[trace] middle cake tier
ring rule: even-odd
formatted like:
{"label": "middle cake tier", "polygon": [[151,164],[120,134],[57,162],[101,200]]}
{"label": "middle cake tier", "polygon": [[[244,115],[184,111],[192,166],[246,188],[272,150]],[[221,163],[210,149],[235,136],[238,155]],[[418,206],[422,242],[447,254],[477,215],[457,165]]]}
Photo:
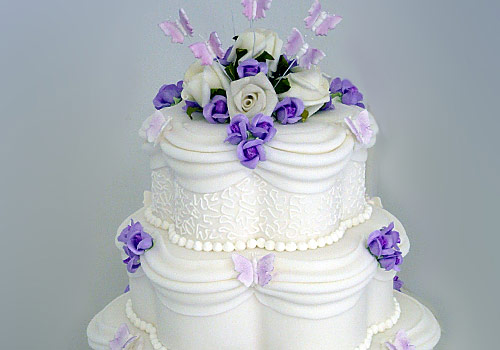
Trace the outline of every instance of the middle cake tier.
{"label": "middle cake tier", "polygon": [[[159,144],[144,143],[151,156],[152,180],[151,195],[147,198],[145,215],[148,222],[158,227],[175,231],[173,235],[183,246],[197,250],[240,250],[266,244],[274,250],[304,250],[318,245],[318,240],[335,241],[339,240],[347,228],[363,222],[370,217],[371,209],[365,198],[365,166],[367,155],[367,148],[359,148],[343,122],[345,118],[351,118],[359,113],[359,107],[343,105],[333,111],[322,112],[306,123],[294,125],[275,125],[278,131],[274,139],[265,145],[266,159],[254,170],[243,167],[239,162],[233,145],[225,143],[226,126],[208,124],[203,120],[186,120],[186,116],[178,106],[160,111],[169,122]],[[148,126],[149,118],[143,125]],[[372,117],[374,131],[376,125]]]}

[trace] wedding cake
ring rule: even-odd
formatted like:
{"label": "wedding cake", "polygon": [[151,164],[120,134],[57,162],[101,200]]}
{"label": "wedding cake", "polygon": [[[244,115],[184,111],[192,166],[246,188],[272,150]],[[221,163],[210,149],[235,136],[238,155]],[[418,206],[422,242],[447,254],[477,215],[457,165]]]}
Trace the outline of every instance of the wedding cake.
{"label": "wedding cake", "polygon": [[[274,31],[254,28],[254,23],[270,10],[271,0],[242,0],[243,12],[250,22],[250,28],[235,37],[232,45],[224,50],[215,31],[206,40],[188,45],[196,60],[187,70],[182,81],[162,86],[153,102],[156,112],[144,121],[139,133],[151,162],[152,186],[144,195],[144,206],[125,220],[118,230],[115,242],[128,272],[130,283],[125,292],[94,317],[87,330],[90,348],[97,350],[138,349],[149,350],[302,350],[433,349],[440,338],[440,328],[431,312],[412,297],[400,292],[402,283],[397,274],[409,249],[409,240],[401,223],[390,213],[383,209],[379,198],[368,198],[365,189],[365,168],[368,149],[375,144],[378,128],[374,118],[365,107],[362,93],[349,80],[327,76],[317,65],[326,54],[311,45],[299,29],[294,28],[284,41]],[[316,0],[306,16],[304,30],[324,38],[343,18],[322,9]],[[160,28],[176,44],[191,40],[194,31],[185,12],[181,8],[178,20],[161,23]]]}

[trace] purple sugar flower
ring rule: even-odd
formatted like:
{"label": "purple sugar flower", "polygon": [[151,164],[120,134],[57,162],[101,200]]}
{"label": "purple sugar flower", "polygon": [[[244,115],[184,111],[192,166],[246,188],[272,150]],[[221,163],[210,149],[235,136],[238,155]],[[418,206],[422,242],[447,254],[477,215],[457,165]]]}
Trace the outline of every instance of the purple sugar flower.
{"label": "purple sugar flower", "polygon": [[140,257],[132,252],[127,246],[123,246],[124,251],[127,256],[128,257],[122,261],[127,265],[127,271],[130,273],[135,273],[137,270],[141,265],[140,261]]}
{"label": "purple sugar flower", "polygon": [[208,122],[212,124],[222,124],[227,122],[229,118],[229,114],[227,104],[227,100],[225,96],[220,95],[216,95],[203,109],[203,115]]}
{"label": "purple sugar flower", "polygon": [[297,122],[303,118],[301,116],[305,109],[303,101],[301,99],[293,97],[286,97],[277,104],[274,110],[276,117],[281,124],[292,124]]}
{"label": "purple sugar flower", "polygon": [[173,84],[163,85],[159,90],[153,101],[154,106],[157,110],[174,105],[181,100],[181,93],[183,89],[183,80],[176,83],[178,84]]}
{"label": "purple sugar flower", "polygon": [[388,255],[384,255],[380,258],[378,259],[379,265],[387,271],[393,270],[397,271],[401,271],[399,265],[401,265],[403,261],[402,253],[399,251],[394,251],[393,253]]}
{"label": "purple sugar flower", "polygon": [[124,228],[121,232],[117,239],[118,241],[123,243],[126,244],[129,236],[139,233],[143,230],[143,228],[139,221],[134,223],[133,219],[131,219],[131,223]]}
{"label": "purple sugar flower", "polygon": [[365,105],[361,102],[363,99],[363,95],[361,94],[356,86],[352,84],[350,80],[346,79],[342,80],[342,79],[338,77],[333,79],[330,85],[330,92],[333,94],[341,93],[341,100],[343,104],[350,105],[356,105],[362,108],[365,108]]}
{"label": "purple sugar flower", "polygon": [[374,231],[369,235],[367,242],[367,247],[370,252],[377,260],[382,268],[383,268],[387,271],[392,270],[400,271],[399,265],[404,261],[398,245],[400,242],[399,232],[394,230],[394,224],[392,221],[387,227],[383,227],[382,229]]}
{"label": "purple sugar flower", "polygon": [[264,141],[264,143],[268,142],[272,140],[276,133],[276,129],[274,127],[274,122],[272,118],[261,113],[259,113],[253,117],[250,126],[249,130],[255,137],[259,138]]}
{"label": "purple sugar flower", "polygon": [[143,255],[146,250],[150,249],[153,245],[153,239],[148,233],[144,232],[142,225],[138,222],[131,221],[130,225],[123,229],[117,239],[120,242],[124,243],[123,250],[128,257],[122,261],[127,265],[127,269],[130,273],[134,273],[141,265],[140,260],[140,255]]}
{"label": "purple sugar flower", "polygon": [[201,107],[197,102],[193,101],[186,100],[185,102],[185,106],[183,106],[183,109],[186,113],[188,108],[197,108],[201,109]]}
{"label": "purple sugar flower", "polygon": [[128,284],[125,289],[123,293],[125,294],[126,293],[130,292],[130,285]]}
{"label": "purple sugar flower", "polygon": [[404,283],[399,277],[399,276],[395,275],[393,279],[393,289],[397,290],[397,291],[401,292],[401,288],[403,287]]}
{"label": "purple sugar flower", "polygon": [[228,60],[228,58],[233,48],[233,46],[230,46],[226,51],[223,58],[219,59],[219,63],[224,66],[227,66],[231,63]]}
{"label": "purple sugar flower", "polygon": [[329,102],[325,103],[323,107],[322,106],[321,111],[328,110],[333,110],[335,109],[335,105],[333,104],[333,100],[331,96],[330,95],[330,99]]}
{"label": "purple sugar flower", "polygon": [[247,117],[243,114],[239,114],[231,118],[230,124],[227,127],[227,132],[228,136],[224,142],[228,142],[234,145],[237,145],[244,141],[248,139],[249,121]]}
{"label": "purple sugar flower", "polygon": [[241,164],[248,168],[255,169],[259,161],[266,161],[265,152],[263,147],[264,141],[260,139],[254,139],[252,140],[247,140],[240,142],[237,148],[237,155],[239,160]]}
{"label": "purple sugar flower", "polygon": [[138,256],[143,255],[146,250],[151,249],[153,245],[153,241],[151,236],[147,233],[143,231],[141,225],[141,230],[132,234],[128,234],[126,245],[129,250],[134,254]]}
{"label": "purple sugar flower", "polygon": [[239,78],[242,78],[250,76],[254,76],[262,72],[262,73],[267,74],[268,70],[268,67],[266,62],[258,62],[257,60],[253,59],[249,59],[244,61],[240,62],[237,68],[237,71]]}

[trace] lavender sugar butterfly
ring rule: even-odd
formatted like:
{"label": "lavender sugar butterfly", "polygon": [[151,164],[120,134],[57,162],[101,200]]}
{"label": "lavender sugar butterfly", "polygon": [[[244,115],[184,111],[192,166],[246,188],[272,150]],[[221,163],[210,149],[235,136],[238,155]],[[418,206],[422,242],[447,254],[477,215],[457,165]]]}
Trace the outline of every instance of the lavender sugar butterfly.
{"label": "lavender sugar butterfly", "polygon": [[142,350],[143,348],[141,340],[139,337],[131,335],[130,331],[125,323],[122,323],[119,327],[115,335],[115,338],[109,342],[110,350],[121,350],[125,349],[130,350],[134,349],[135,350]]}
{"label": "lavender sugar butterfly", "polygon": [[160,136],[164,129],[171,127],[170,122],[171,124],[171,117],[165,117],[160,111],[156,111],[151,118],[148,128],[146,130],[146,134],[148,142],[152,143],[157,144],[159,140],[159,136]]}
{"label": "lavender sugar butterfly", "polygon": [[309,16],[304,19],[307,29],[311,29],[316,35],[325,36],[327,35],[329,30],[333,29],[342,21],[342,17],[334,14],[330,14],[325,11],[323,11],[319,0],[315,0],[308,12]]}
{"label": "lavender sugar butterfly", "polygon": [[241,3],[244,7],[243,14],[251,21],[258,19],[265,18],[265,11],[270,9],[272,0],[242,0]]}
{"label": "lavender sugar butterfly", "polygon": [[410,341],[405,331],[403,330],[399,330],[396,335],[395,339],[393,343],[386,342],[385,344],[388,350],[416,350],[416,348],[414,345],[410,344]]}
{"label": "lavender sugar butterfly", "polygon": [[326,56],[324,52],[318,49],[312,48],[305,42],[304,38],[301,33],[297,28],[293,28],[291,33],[287,39],[287,41],[284,47],[285,53],[288,57],[295,57],[300,67],[310,69],[312,65],[316,65]]}
{"label": "lavender sugar butterfly", "polygon": [[346,117],[345,122],[356,137],[359,143],[363,145],[363,146],[367,146],[370,142],[373,135],[373,129],[372,131],[369,115],[367,109],[361,111],[356,118],[352,119]]}
{"label": "lavender sugar butterfly", "polygon": [[222,45],[217,33],[213,31],[210,36],[208,41],[195,43],[189,46],[191,50],[196,58],[200,59],[202,65],[212,65],[214,60],[223,58],[226,52],[222,49]]}
{"label": "lavender sugar butterfly", "polygon": [[274,269],[274,263],[275,255],[271,253],[259,259],[253,258],[250,260],[238,254],[234,253],[232,256],[235,271],[239,272],[237,279],[247,287],[249,287],[254,284],[257,284],[263,287],[271,281],[272,277],[271,273]]}
{"label": "lavender sugar butterfly", "polygon": [[185,36],[193,36],[194,31],[191,25],[186,13],[182,7],[179,11],[179,19],[175,21],[166,21],[159,24],[159,26],[166,36],[170,36],[172,43],[178,43],[183,44]]}

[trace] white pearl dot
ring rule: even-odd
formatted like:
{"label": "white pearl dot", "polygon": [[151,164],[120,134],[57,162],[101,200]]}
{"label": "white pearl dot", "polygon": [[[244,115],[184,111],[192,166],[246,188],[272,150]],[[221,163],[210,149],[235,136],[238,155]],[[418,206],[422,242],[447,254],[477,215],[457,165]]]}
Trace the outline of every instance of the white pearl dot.
{"label": "white pearl dot", "polygon": [[260,248],[264,248],[265,246],[265,241],[266,241],[265,239],[261,237],[262,238],[258,238],[257,241],[257,247]]}
{"label": "white pearl dot", "polygon": [[257,246],[257,241],[253,238],[252,238],[247,241],[247,248],[250,249],[255,249]]}
{"label": "white pearl dot", "polygon": [[214,250],[216,252],[221,252],[223,249],[223,247],[221,243],[220,242],[216,242],[214,245],[213,251]]}
{"label": "white pearl dot", "polygon": [[286,247],[285,243],[283,242],[277,242],[275,246],[275,250],[279,252],[281,252],[285,251]]}
{"label": "white pearl dot", "polygon": [[297,247],[299,251],[306,251],[308,248],[308,246],[306,242],[302,242],[298,243]]}
{"label": "white pearl dot", "polygon": [[203,244],[203,250],[206,252],[208,252],[212,251],[213,247],[213,244],[210,242],[208,241]]}
{"label": "white pearl dot", "polygon": [[194,241],[190,239],[186,242],[185,248],[186,247],[188,249],[192,249],[194,246]]}
{"label": "white pearl dot", "polygon": [[194,244],[193,249],[196,251],[202,251],[203,247],[203,245],[201,241],[196,241]]}
{"label": "white pearl dot", "polygon": [[275,242],[271,240],[267,240],[269,241],[266,241],[265,245],[265,249],[269,251],[271,251],[275,249]]}
{"label": "white pearl dot", "polygon": [[226,242],[223,247],[223,250],[226,252],[230,252],[234,251],[234,244],[230,242]]}
{"label": "white pearl dot", "polygon": [[235,245],[235,249],[238,251],[242,251],[245,250],[246,246],[246,244],[242,241],[237,241]]}
{"label": "white pearl dot", "polygon": [[294,242],[288,242],[286,245],[286,251],[291,252],[296,251],[297,247],[296,243]]}

